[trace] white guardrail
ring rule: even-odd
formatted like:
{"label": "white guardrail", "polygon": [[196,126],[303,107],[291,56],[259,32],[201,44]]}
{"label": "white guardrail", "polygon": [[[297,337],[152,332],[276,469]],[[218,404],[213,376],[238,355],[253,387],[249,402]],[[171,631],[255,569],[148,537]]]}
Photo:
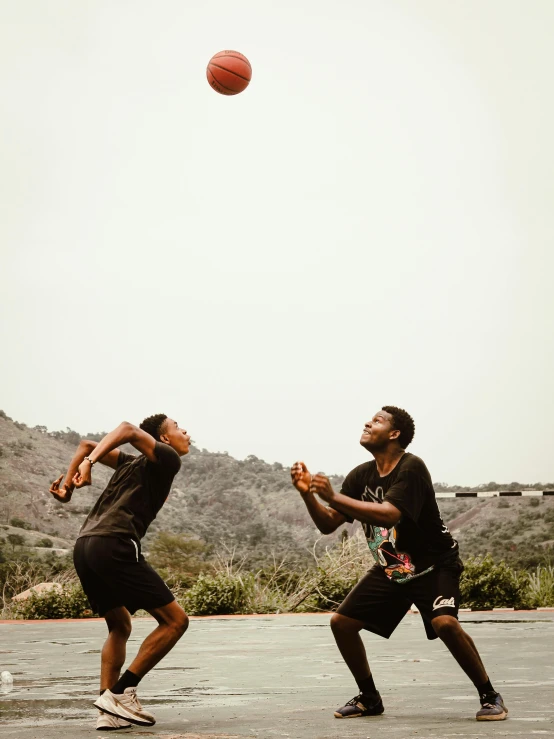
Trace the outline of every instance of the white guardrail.
{"label": "white guardrail", "polygon": [[435,494],[436,498],[479,498],[502,497],[526,497],[549,496],[554,496],[554,490],[544,490],[540,491],[536,490],[523,490],[521,491],[489,491],[467,492],[436,492]]}

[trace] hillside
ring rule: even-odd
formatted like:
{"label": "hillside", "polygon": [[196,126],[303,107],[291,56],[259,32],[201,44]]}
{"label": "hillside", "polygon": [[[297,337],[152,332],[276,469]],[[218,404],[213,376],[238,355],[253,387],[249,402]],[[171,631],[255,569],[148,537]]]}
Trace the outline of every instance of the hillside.
{"label": "hillside", "polygon": [[[274,554],[298,561],[308,560],[314,542],[320,538],[299,496],[290,484],[290,470],[279,463],[269,464],[253,456],[239,461],[225,453],[208,452],[193,447],[185,459],[168,501],[153,524],[145,542],[146,547],[157,531],[183,532],[199,537],[209,544],[213,552],[235,549],[254,566],[262,563]],[[43,535],[50,537],[55,548],[70,547],[87,513],[109,478],[110,469],[95,466],[92,486],[75,492],[72,501],[65,505],[58,504],[48,493],[49,483],[66,469],[80,435],[69,430],[51,435],[43,426],[32,429],[13,421],[0,411],[0,524],[4,526],[3,536],[18,531],[32,544]],[[495,557],[530,566],[549,555],[554,538],[554,499],[550,498],[493,499],[443,499],[439,501],[443,517],[459,540],[464,556],[491,551]],[[332,477],[333,486],[340,487],[342,477]],[[7,528],[18,518],[26,525]],[[324,537],[321,546],[331,542],[333,537]]]}
{"label": "hillside", "polygon": [[[158,531],[182,532],[197,536],[219,551],[236,549],[238,554],[247,556],[251,564],[262,562],[274,553],[280,557],[286,555],[292,559],[309,559],[312,546],[319,537],[298,494],[290,485],[290,470],[277,463],[270,465],[252,455],[241,462],[224,453],[212,453],[192,447],[175,481],[170,497],[150,529],[146,542]],[[0,414],[0,522],[6,525],[15,518],[21,519],[32,529],[67,540],[74,540],[87,513],[109,479],[110,470],[99,465],[94,469],[93,486],[76,491],[70,503],[63,505],[55,501],[48,492],[50,482],[65,471],[79,438],[75,432],[60,433],[56,439],[42,427],[31,429]],[[332,482],[339,487],[342,479],[334,477]]]}

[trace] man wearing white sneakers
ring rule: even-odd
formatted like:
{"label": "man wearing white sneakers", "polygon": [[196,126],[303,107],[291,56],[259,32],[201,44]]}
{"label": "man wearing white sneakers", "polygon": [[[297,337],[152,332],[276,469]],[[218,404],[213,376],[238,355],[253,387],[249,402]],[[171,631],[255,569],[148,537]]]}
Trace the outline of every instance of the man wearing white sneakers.
{"label": "man wearing white sneakers", "polygon": [[[126,728],[133,724],[140,726],[153,726],[155,717],[141,706],[136,690],[141,679],[170,651],[187,629],[188,617],[162,579],[145,560],[141,552],[140,542],[167,498],[174,478],[181,466],[180,457],[188,453],[190,437],[177,423],[161,413],[143,420],[139,428],[129,423],[123,423],[99,442],[82,441],[71,462],[63,483],[63,475],[51,484],[50,491],[59,502],[70,501],[73,490],[91,483],[91,469],[97,461],[116,471],[84,522],[74,549],[74,564],[92,608],[105,618],[109,633],[101,654],[100,697],[93,703],[100,711],[96,729],[111,730]],[[159,625],[143,642],[136,657],[124,673],[120,675],[126,657],[126,644],[132,629],[131,615],[139,609],[147,610],[157,621]],[[128,442],[140,452],[139,456],[124,453],[117,448]]]}

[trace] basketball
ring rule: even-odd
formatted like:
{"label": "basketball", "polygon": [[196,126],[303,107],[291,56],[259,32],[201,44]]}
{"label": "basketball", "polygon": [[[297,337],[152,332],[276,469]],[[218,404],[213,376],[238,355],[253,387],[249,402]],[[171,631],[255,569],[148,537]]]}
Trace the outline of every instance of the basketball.
{"label": "basketball", "polygon": [[247,58],[239,52],[230,50],[226,50],[217,53],[209,61],[206,71],[206,76],[211,87],[220,94],[229,96],[238,94],[245,90],[251,80],[252,72],[251,66]]}

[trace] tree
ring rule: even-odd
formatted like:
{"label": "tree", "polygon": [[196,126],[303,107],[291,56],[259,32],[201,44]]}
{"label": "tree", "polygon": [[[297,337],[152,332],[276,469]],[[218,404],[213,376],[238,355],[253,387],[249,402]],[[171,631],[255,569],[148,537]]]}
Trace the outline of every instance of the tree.
{"label": "tree", "polygon": [[66,431],[56,431],[50,432],[49,436],[64,441],[64,442],[73,446],[77,446],[80,442],[82,438],[80,434],[68,427],[66,427]]}
{"label": "tree", "polygon": [[12,545],[13,551],[15,552],[16,546],[23,546],[26,540],[24,536],[19,534],[8,534],[7,537],[8,542]]}
{"label": "tree", "polygon": [[172,534],[161,530],[156,536],[149,550],[148,557],[154,567],[162,568],[186,581],[194,579],[201,569],[203,562],[203,556],[206,552],[207,546],[203,541],[183,534]]}

